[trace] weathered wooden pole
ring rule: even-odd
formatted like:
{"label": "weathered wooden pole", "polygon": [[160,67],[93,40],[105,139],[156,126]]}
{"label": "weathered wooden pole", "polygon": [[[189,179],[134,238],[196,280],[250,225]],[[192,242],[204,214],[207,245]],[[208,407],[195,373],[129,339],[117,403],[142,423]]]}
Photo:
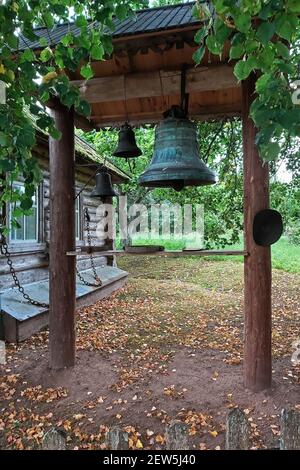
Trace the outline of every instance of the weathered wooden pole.
{"label": "weathered wooden pole", "polygon": [[56,126],[62,134],[61,140],[49,139],[50,179],[50,270],[49,278],[50,300],[49,340],[50,354],[50,367],[56,369],[73,366],[75,362],[75,313],[76,291],[76,273],[75,269],[76,257],[66,256],[66,252],[75,249],[75,161],[74,138],[74,115],[73,111],[57,103],[51,109],[51,114],[55,121]]}
{"label": "weathered wooden pole", "polygon": [[255,75],[251,75],[251,77],[242,83],[243,115],[244,187],[244,226],[245,250],[250,254],[245,259],[244,269],[245,291],[245,317],[244,340],[244,386],[256,392],[271,387],[272,366],[271,347],[271,318],[272,314],[271,297],[271,252],[270,247],[262,247],[255,244],[253,237],[253,220],[256,213],[269,207],[269,172],[268,165],[263,163],[259,156],[255,141],[257,130],[249,115],[251,103],[255,98]]}

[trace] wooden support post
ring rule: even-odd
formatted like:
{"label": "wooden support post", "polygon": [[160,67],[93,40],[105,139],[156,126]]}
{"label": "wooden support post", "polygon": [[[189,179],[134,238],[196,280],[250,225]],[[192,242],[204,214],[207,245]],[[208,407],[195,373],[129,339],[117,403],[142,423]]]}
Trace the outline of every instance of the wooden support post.
{"label": "wooden support post", "polygon": [[243,141],[244,163],[244,226],[245,250],[250,254],[245,259],[244,269],[245,289],[245,317],[244,340],[244,386],[256,392],[271,387],[272,364],[271,351],[271,316],[272,312],[271,301],[271,252],[270,247],[262,247],[255,244],[253,237],[253,220],[256,213],[269,207],[269,172],[268,165],[263,163],[259,156],[255,141],[257,131],[251,118],[249,118],[250,106],[255,97],[255,76],[253,75],[242,83],[243,104]]}
{"label": "wooden support post", "polygon": [[[114,251],[116,248],[115,243],[115,239],[113,238],[111,239],[109,238],[105,240],[106,245],[109,247],[108,250],[109,251],[110,250]],[[116,260],[116,256],[114,255],[107,257],[107,262],[108,266],[117,266]],[[105,204],[113,204],[113,198],[111,197],[106,197],[104,200]],[[116,229],[116,227],[114,227],[114,232]],[[113,223],[115,224],[114,220]]]}
{"label": "wooden support post", "polygon": [[50,367],[56,369],[73,366],[75,362],[75,313],[76,291],[76,273],[75,269],[76,259],[66,255],[66,251],[75,250],[75,161],[74,138],[74,112],[59,104],[50,110],[56,125],[62,135],[60,141],[49,137],[50,181],[50,271],[49,277],[50,287],[50,315],[49,324],[50,334],[49,338],[50,356]]}

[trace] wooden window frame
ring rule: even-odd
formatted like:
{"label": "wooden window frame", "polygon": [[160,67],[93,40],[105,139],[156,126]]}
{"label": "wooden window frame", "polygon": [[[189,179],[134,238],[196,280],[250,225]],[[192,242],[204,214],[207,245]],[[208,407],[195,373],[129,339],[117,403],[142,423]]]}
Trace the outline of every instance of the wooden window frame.
{"label": "wooden window frame", "polygon": [[[44,251],[45,247],[45,243],[44,236],[45,238],[44,221],[44,186],[43,182],[37,186],[36,191],[37,202],[36,206],[37,210],[37,223],[36,221],[37,239],[35,240],[12,240],[10,233],[8,237],[8,242],[10,249],[11,253],[23,253],[40,251]],[[7,218],[10,224],[11,216],[11,203],[6,203],[6,210]],[[25,183],[21,180],[14,183],[21,185]]]}
{"label": "wooden window frame", "polygon": [[[83,239],[84,228],[83,225],[83,206],[81,193],[75,201],[75,237],[76,245],[82,245],[84,240]],[[78,188],[76,188],[76,193],[77,195],[79,191]],[[76,204],[78,204],[78,212],[76,209]],[[77,234],[77,228],[78,230],[78,237]]]}

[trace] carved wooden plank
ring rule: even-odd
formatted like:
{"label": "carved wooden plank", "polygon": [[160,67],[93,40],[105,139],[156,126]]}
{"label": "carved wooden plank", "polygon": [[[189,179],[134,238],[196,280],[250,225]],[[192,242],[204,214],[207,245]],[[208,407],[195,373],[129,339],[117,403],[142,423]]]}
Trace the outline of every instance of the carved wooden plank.
{"label": "carved wooden plank", "polygon": [[229,411],[227,415],[226,422],[226,443],[225,441],[226,450],[249,450],[251,446],[250,439],[250,426],[247,418],[244,412],[238,408],[236,408]]}
{"label": "carved wooden plank", "polygon": [[300,450],[300,412],[295,410],[291,410],[283,409],[281,413],[281,427],[280,450]]}
{"label": "carved wooden plank", "polygon": [[121,428],[117,427],[113,427],[107,432],[105,441],[106,443],[107,448],[111,450],[128,450],[129,448],[129,444],[128,433],[122,430]]}
{"label": "carved wooden plank", "polygon": [[167,426],[166,431],[166,450],[189,450],[188,439],[188,426],[187,424],[177,420],[174,420]]}
{"label": "carved wooden plank", "polygon": [[56,428],[51,428],[45,435],[43,439],[42,445],[42,449],[45,450],[66,450],[66,436],[64,432],[60,430],[54,429]]}

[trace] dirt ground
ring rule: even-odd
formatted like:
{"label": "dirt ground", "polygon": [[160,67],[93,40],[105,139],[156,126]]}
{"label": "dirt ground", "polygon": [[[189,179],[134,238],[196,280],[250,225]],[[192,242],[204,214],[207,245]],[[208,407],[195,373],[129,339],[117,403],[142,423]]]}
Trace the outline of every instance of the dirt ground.
{"label": "dirt ground", "polygon": [[191,449],[223,449],[226,412],[237,405],[246,411],[251,427],[253,448],[277,448],[279,436],[279,418],[282,407],[295,407],[300,410],[300,368],[292,365],[293,342],[299,338],[300,292],[300,276],[275,270],[273,278],[274,291],[273,348],[273,385],[271,390],[256,394],[244,390],[242,383],[243,297],[242,264],[226,261],[217,262],[191,258],[158,259],[125,257],[118,264],[132,274],[126,287],[109,298],[79,312],[77,320],[77,362],[74,368],[54,372],[48,369],[48,332],[43,332],[18,346],[9,346],[7,366],[0,366],[0,447],[11,449],[38,448],[45,432],[54,425],[67,431],[69,449],[105,449],[104,438],[107,429],[117,424],[129,432],[131,448],[164,449],[166,423],[175,418],[185,421],[189,426]]}

